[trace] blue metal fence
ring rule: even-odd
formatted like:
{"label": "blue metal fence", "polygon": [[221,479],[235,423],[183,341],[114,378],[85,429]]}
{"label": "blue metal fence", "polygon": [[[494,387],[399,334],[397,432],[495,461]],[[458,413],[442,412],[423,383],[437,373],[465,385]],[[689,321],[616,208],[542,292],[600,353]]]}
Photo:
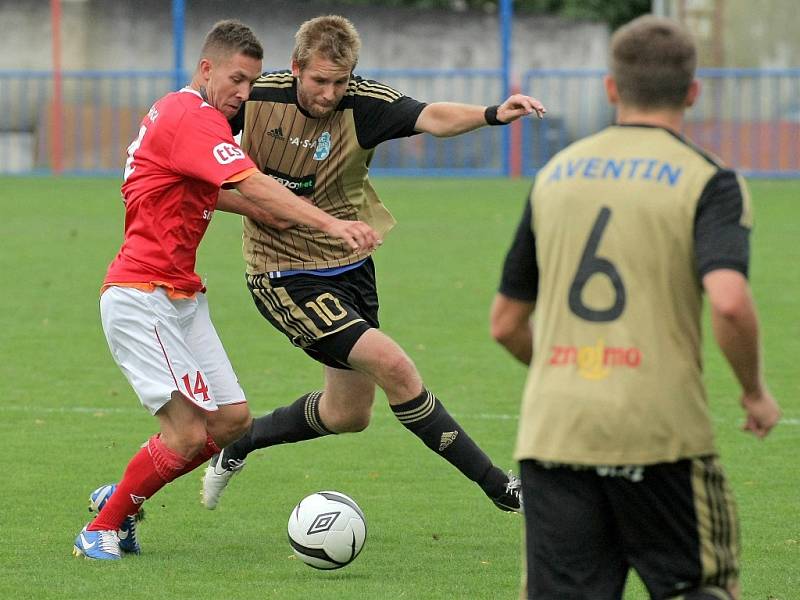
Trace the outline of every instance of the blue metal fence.
{"label": "blue metal fence", "polygon": [[[375,174],[429,176],[501,176],[510,162],[506,128],[493,127],[480,129],[461,136],[450,138],[437,138],[426,135],[390,141],[380,146],[375,155],[371,168]],[[378,80],[395,88],[405,94],[424,102],[449,101],[487,105],[499,103],[504,97],[504,79],[502,70],[436,70],[408,69],[404,70],[370,70],[359,72],[362,76]]]}
{"label": "blue metal fence", "polygon": [[[613,110],[607,105],[602,85],[603,70],[539,70],[523,73],[521,89],[541,99],[550,110],[545,120],[527,119],[512,127],[484,128],[456,138],[437,139],[430,136],[416,136],[383,144],[377,151],[372,167],[379,174],[426,176],[434,175],[493,176],[506,174],[512,162],[518,161],[522,175],[533,175],[553,154],[577,138],[599,130],[613,121]],[[800,69],[717,69],[698,72],[704,88],[698,104],[688,112],[685,132],[689,137],[747,175],[757,177],[800,177]],[[100,71],[64,72],[62,79],[62,162],[64,172],[72,174],[119,174],[124,163],[125,149],[137,133],[140,119],[154,100],[175,87],[176,75],[173,70],[112,72]],[[0,71],[0,173],[37,173],[50,171],[53,145],[53,81],[52,72]],[[504,97],[504,73],[499,70],[375,70],[362,72],[422,101],[443,100],[493,105]]]}
{"label": "blue metal fence", "polygon": [[[702,69],[697,72],[702,86],[698,103],[687,112],[683,133],[697,144],[715,154],[747,176],[769,178],[800,178],[800,68],[786,69]],[[523,174],[532,175],[556,152],[575,139],[599,130],[613,122],[613,111],[606,103],[602,82],[605,70],[538,70],[526,72],[523,77],[523,89],[546,101],[549,111],[547,119],[540,123],[525,122],[522,138]]]}

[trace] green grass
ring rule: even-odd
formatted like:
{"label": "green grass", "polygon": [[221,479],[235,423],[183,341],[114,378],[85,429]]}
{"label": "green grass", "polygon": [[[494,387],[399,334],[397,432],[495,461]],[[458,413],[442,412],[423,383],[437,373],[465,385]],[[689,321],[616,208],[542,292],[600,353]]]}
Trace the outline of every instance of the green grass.
{"label": "green grass", "polygon": [[[148,517],[141,527],[145,554],[114,564],[89,563],[69,556],[73,537],[88,519],[87,496],[97,485],[117,480],[128,459],[156,427],[111,360],[98,320],[98,286],[121,240],[122,209],[116,180],[3,178],[0,267],[7,287],[0,300],[3,359],[0,363],[0,439],[4,440],[6,468],[0,499],[0,598],[92,598],[111,593],[132,599],[157,598],[483,599],[516,598],[519,578],[521,517],[496,511],[476,487],[430,453],[395,421],[380,394],[370,428],[361,434],[275,448],[252,455],[247,470],[232,484],[218,511],[204,511],[199,504],[199,472],[176,481],[148,502]],[[384,330],[408,350],[430,387],[499,465],[510,466],[523,370],[488,338],[487,312],[529,182],[499,180],[378,180],[375,184],[400,223],[376,255]],[[752,285],[761,313],[768,381],[784,407],[785,422],[763,443],[738,431],[742,418],[733,377],[707,336],[707,377],[720,450],[737,497],[743,532],[743,598],[761,600],[798,599],[800,552],[797,454],[800,443],[799,325],[800,185],[795,182],[753,182],[756,217]],[[321,370],[270,328],[255,311],[243,282],[238,218],[217,212],[201,252],[198,271],[207,278],[213,317],[257,415],[321,385]],[[369,534],[363,554],[350,566],[337,572],[317,572],[292,559],[284,531],[290,510],[303,495],[321,489],[338,489],[357,499],[367,515]],[[633,577],[625,600],[647,597]]]}

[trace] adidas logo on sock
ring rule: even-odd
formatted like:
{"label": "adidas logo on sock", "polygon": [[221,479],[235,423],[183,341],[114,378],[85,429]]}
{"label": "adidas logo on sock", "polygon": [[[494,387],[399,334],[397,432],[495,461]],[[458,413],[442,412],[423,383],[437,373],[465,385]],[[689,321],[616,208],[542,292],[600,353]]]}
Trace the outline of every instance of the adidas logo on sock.
{"label": "adidas logo on sock", "polygon": [[439,452],[441,452],[451,445],[455,440],[458,434],[458,431],[453,431],[451,432],[444,432],[441,437],[440,442],[439,448]]}
{"label": "adidas logo on sock", "polygon": [[284,140],[284,135],[282,129],[280,126],[276,128],[268,131],[267,135],[275,138],[279,140]]}

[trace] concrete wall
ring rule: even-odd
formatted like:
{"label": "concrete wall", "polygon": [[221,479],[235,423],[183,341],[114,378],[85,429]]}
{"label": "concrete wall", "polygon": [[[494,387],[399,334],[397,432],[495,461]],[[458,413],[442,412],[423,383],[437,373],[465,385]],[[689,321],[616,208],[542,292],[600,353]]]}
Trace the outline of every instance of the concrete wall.
{"label": "concrete wall", "polygon": [[[265,46],[265,68],[282,68],[288,65],[295,30],[302,21],[321,14],[338,13],[349,17],[360,31],[363,43],[360,69],[389,68],[497,68],[500,62],[497,16],[476,12],[429,11],[343,6],[332,3],[268,0],[189,0],[186,11],[185,68],[192,69],[205,34],[215,21],[224,18],[238,18],[253,27]],[[111,70],[146,69],[171,69],[173,58],[171,4],[168,0],[62,0],[63,21],[62,32],[63,68]],[[514,62],[517,69],[599,67],[604,65],[608,36],[607,28],[601,24],[569,22],[554,18],[517,15],[514,22]],[[51,67],[51,36],[49,0],[0,0],[0,19],[4,38],[0,69],[27,69],[46,70]]]}

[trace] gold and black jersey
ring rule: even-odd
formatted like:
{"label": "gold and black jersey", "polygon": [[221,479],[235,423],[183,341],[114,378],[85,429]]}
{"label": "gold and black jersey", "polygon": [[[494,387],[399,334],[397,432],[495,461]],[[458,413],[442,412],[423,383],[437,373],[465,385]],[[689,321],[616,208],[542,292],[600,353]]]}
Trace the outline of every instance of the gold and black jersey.
{"label": "gold and black jersey", "polygon": [[516,450],[516,458],[587,465],[653,464],[715,453],[714,443],[702,377],[701,336],[702,276],[716,269],[735,269],[747,276],[751,209],[744,181],[713,158],[666,129],[644,126],[614,126],[574,144],[555,156],[538,174],[505,264],[500,290],[506,296],[535,304],[533,320],[534,356],[525,387]]}
{"label": "gold and black jersey", "polygon": [[[248,101],[232,124],[235,133],[241,128],[241,145],[259,168],[299,196],[337,218],[348,220],[363,220],[384,236],[396,222],[378,197],[368,178],[369,165],[377,145],[386,140],[413,135],[417,118],[425,105],[381,83],[353,76],[343,99],[333,112],[322,118],[313,118],[297,104],[296,81],[289,71],[266,74],[257,80]],[[312,228],[299,226],[280,231],[246,218],[244,222],[244,253],[249,275],[297,270],[314,270],[346,266],[366,257],[368,253],[353,253],[347,245]]]}

